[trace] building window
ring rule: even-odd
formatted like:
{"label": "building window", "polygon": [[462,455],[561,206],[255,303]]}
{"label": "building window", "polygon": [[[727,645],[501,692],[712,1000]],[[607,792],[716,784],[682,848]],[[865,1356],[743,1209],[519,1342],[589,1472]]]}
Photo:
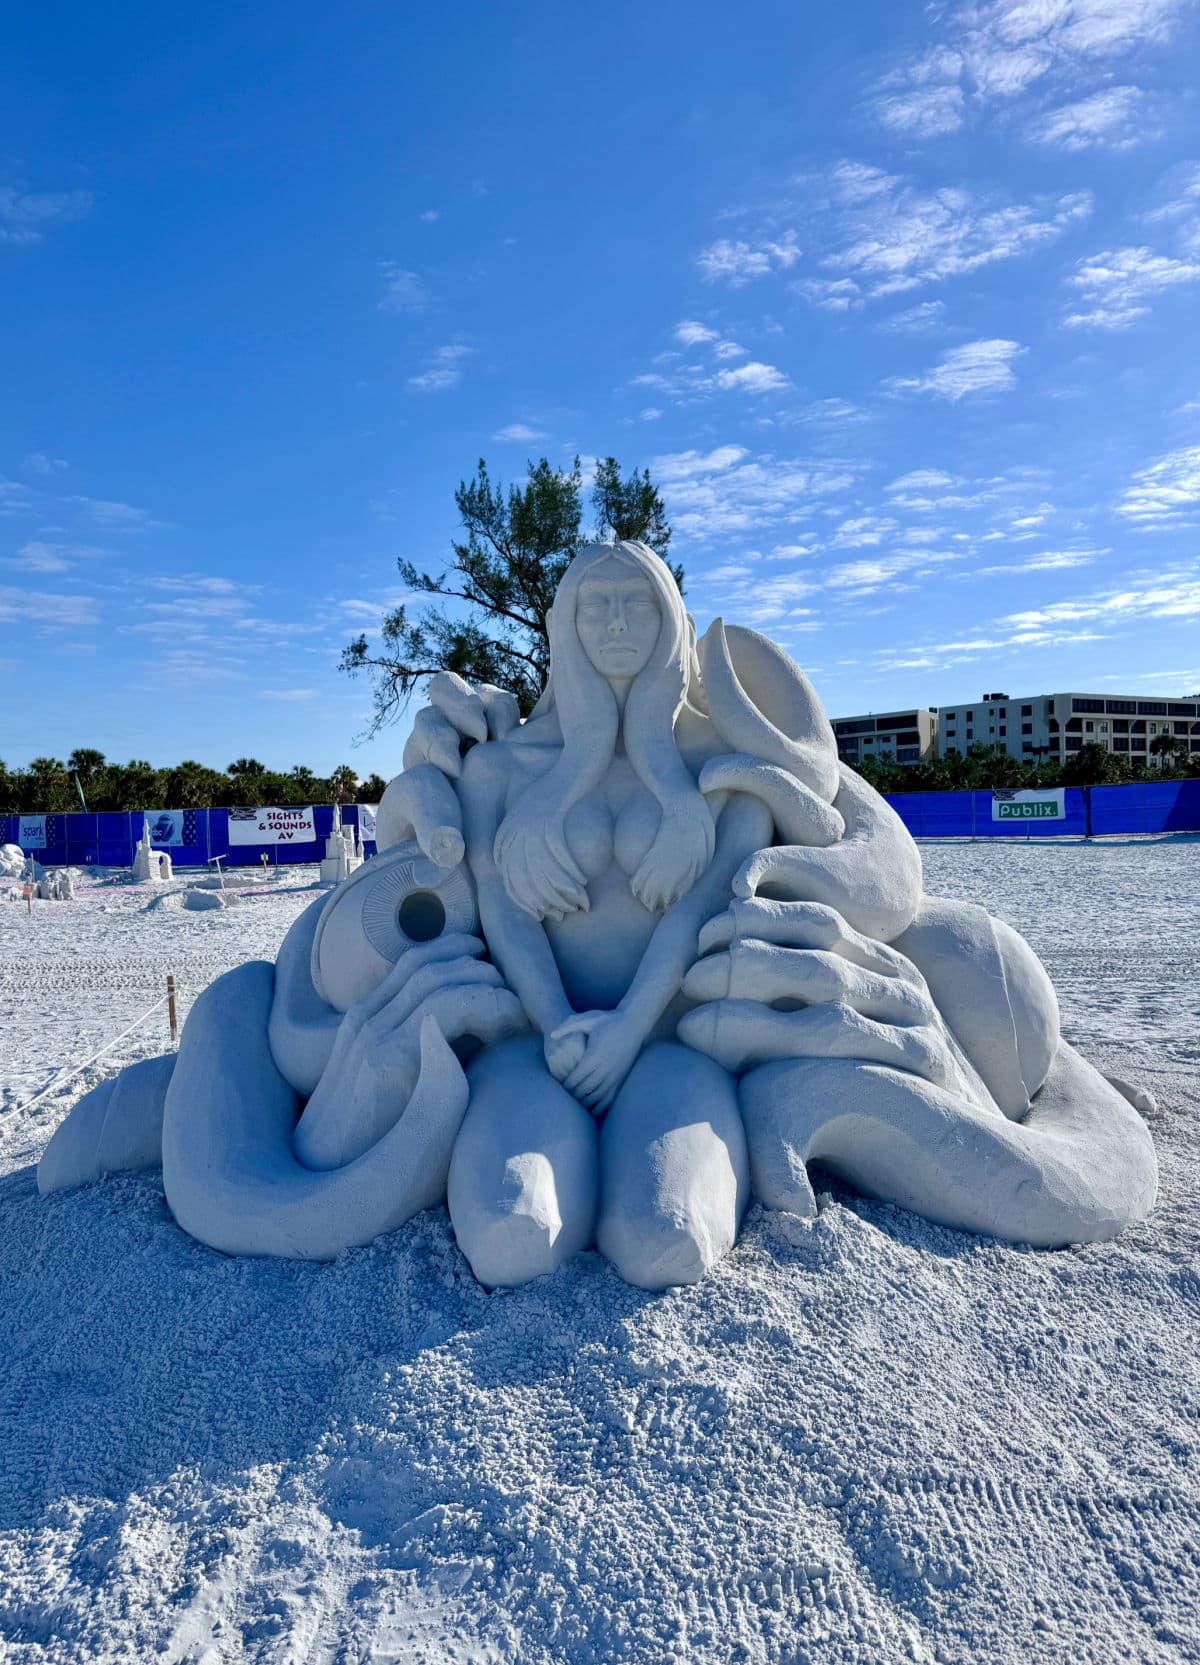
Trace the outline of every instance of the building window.
{"label": "building window", "polygon": [[1021,726],[1021,731],[1022,735],[1031,735],[1033,731],[1033,726],[1032,722],[1023,722]]}
{"label": "building window", "polygon": [[1113,721],[1112,726],[1112,730],[1114,734],[1128,734],[1130,727],[1129,720],[1118,719]]}
{"label": "building window", "polygon": [[897,762],[903,764],[920,762],[920,751],[919,747],[901,747],[897,749],[896,756]]}
{"label": "building window", "polygon": [[1193,717],[1197,716],[1197,709],[1195,705],[1189,702],[1168,702],[1168,714],[1172,716]]}
{"label": "building window", "polygon": [[1094,733],[1095,725],[1091,720],[1084,723],[1084,731],[1089,734]]}
{"label": "building window", "polygon": [[999,727],[999,736],[1003,738],[1006,736],[1006,725],[1002,723]]}
{"label": "building window", "polygon": [[1107,699],[1105,703],[1105,709],[1108,714],[1114,714],[1137,715],[1137,702],[1133,700]]}
{"label": "building window", "polygon": [[1112,745],[1114,751],[1121,752],[1128,752],[1130,748],[1130,743],[1128,737],[1122,736],[1114,736]]}
{"label": "building window", "polygon": [[1065,741],[1065,747],[1067,751],[1079,750],[1082,745],[1082,740],[1080,736],[1072,735],[1068,735]]}
{"label": "building window", "polygon": [[948,722],[952,722],[956,720],[956,713],[953,711],[944,712],[944,719]]}
{"label": "building window", "polygon": [[1021,707],[1021,717],[1031,717],[1033,713],[1032,704],[1023,704]]}
{"label": "building window", "polygon": [[1105,703],[1103,699],[1076,697],[1072,698],[1072,712],[1103,712],[1105,708]]}
{"label": "building window", "polygon": [[1138,716],[1165,716],[1167,712],[1166,702],[1160,701],[1138,701]]}
{"label": "building window", "polygon": [[1001,706],[998,713],[1001,719],[1006,719],[1007,715],[1007,707]]}

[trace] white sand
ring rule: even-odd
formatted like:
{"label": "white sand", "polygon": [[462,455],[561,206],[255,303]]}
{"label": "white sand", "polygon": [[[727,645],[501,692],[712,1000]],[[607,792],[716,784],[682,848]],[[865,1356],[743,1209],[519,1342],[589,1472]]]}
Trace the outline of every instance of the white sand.
{"label": "white sand", "polygon": [[110,1181],[77,1194],[38,1200],[31,1167],[62,1114],[103,1073],[166,1045],[165,1014],[31,1112],[20,1108],[62,1063],[85,1057],[150,1004],[174,970],[186,1001],[226,966],[273,950],[313,892],[254,897],[224,914],[186,914],[175,895],[144,909],[151,891],[85,889],[73,904],[0,905],[0,1650],[4,1660],[331,1661],[723,1661],[1166,1662],[1200,1658],[1200,1141],[1200,841],[924,847],[929,888],[983,902],[1025,932],[1046,961],[1063,1000],[1065,1033],[1102,1067],[1152,1088],[1164,1193],[1154,1219],[1113,1246],[1037,1255],[972,1239],[839,1192],[794,1240],[773,1217],[755,1214],[737,1251],[704,1286],[653,1298],[624,1284],[595,1256],[519,1292],[489,1297],[470,1278],[441,1210],[330,1266],[226,1260],[174,1228],[156,1176]]}

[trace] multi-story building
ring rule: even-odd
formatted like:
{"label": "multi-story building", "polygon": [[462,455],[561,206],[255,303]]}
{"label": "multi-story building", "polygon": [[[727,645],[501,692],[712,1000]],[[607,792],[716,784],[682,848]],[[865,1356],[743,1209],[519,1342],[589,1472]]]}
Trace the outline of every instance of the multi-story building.
{"label": "multi-story building", "polygon": [[854,767],[868,757],[883,757],[900,764],[915,764],[930,758],[935,754],[937,730],[937,713],[932,709],[909,709],[905,711],[832,720],[840,757]]}
{"label": "multi-story building", "polygon": [[1149,763],[1153,758],[1150,743],[1164,733],[1184,742],[1191,754],[1200,754],[1200,698],[1183,699],[1151,698],[1135,695],[1060,693],[1012,698],[1002,693],[992,693],[973,703],[942,707],[938,709],[937,752],[941,757],[953,750],[965,755],[971,745],[1000,746],[1013,756],[1028,761],[1051,760],[1061,762],[1087,744],[1099,744],[1109,751],[1128,755],[1132,762]]}
{"label": "multi-story building", "polygon": [[965,755],[972,745],[999,747],[1023,761],[1062,761],[1087,744],[1096,743],[1137,763],[1152,763],[1151,742],[1164,733],[1184,742],[1191,755],[1200,757],[1200,697],[1174,699],[1104,694],[1058,693],[1013,698],[999,691],[968,704],[833,719],[840,757],[853,766],[872,755],[902,764],[914,764],[955,751]]}

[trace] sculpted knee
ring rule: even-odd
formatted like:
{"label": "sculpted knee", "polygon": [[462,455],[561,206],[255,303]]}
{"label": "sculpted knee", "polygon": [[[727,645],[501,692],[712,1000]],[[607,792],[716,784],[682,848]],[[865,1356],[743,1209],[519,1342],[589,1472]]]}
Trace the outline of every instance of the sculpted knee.
{"label": "sculpted knee", "polygon": [[685,1047],[661,1042],[643,1054],[605,1121],[601,1137],[601,1209],[596,1244],[626,1280],[644,1288],[657,1289],[699,1281],[734,1244],[749,1195],[749,1160],[733,1078],[709,1059]]}
{"label": "sculpted knee", "polygon": [[478,1280],[489,1287],[516,1285],[553,1271],[592,1241],[599,1190],[595,1127],[589,1115],[545,1071],[538,1037],[524,1037],[487,1050],[470,1067],[471,1102],[451,1160],[447,1190],[448,1206],[456,1237]]}

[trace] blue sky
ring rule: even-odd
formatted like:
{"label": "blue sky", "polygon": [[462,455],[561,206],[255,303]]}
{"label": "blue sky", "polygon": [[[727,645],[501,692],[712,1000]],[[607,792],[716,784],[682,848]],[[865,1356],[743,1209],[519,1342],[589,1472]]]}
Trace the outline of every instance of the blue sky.
{"label": "blue sky", "polygon": [[406,725],[356,750],[370,698],[335,669],[340,646],[399,597],[395,555],[437,565],[455,526],[451,492],[481,454],[507,480],[540,453],[648,464],[664,489],[699,626],[718,613],[768,630],[805,664],[832,714],[1064,688],[1200,688],[1200,12],[1193,0],[1025,0],[1021,4],[671,5],[259,5],[255,6],[43,5],[6,18],[0,79],[0,672],[6,689],[0,755],[11,765],[87,743],[119,758],[294,761],[395,772]]}

